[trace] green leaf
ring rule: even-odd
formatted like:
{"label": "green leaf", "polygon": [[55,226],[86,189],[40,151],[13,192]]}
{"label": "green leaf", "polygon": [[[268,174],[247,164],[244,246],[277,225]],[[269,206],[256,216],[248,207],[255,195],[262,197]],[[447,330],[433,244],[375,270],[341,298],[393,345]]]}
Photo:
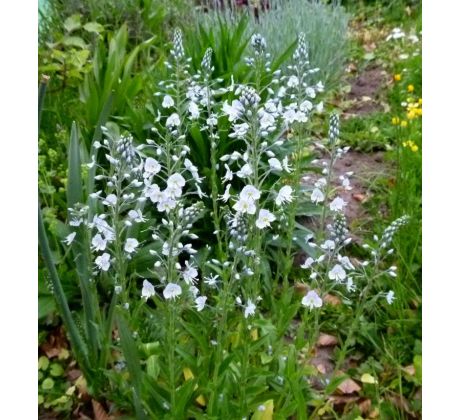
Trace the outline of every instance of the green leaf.
{"label": "green leaf", "polygon": [[67,192],[67,207],[73,207],[77,203],[83,203],[82,179],[81,174],[80,150],[78,132],[78,131],[75,121],[72,124],[70,140],[68,165],[69,169]]}
{"label": "green leaf", "polygon": [[73,36],[66,36],[62,39],[62,43],[67,46],[72,46],[77,47],[82,49],[86,49],[88,47],[87,46],[83,39],[79,37]]}
{"label": "green leaf", "polygon": [[55,377],[61,376],[64,374],[64,370],[62,366],[58,363],[52,363],[50,369],[50,374]]}
{"label": "green leaf", "polygon": [[64,29],[69,33],[81,27],[81,19],[79,14],[74,14],[66,19],[64,22]]}
{"label": "green leaf", "polygon": [[414,364],[415,372],[415,376],[418,382],[421,383],[422,383],[422,356],[420,355],[415,355],[413,360]]}
{"label": "green leaf", "polygon": [[86,31],[99,34],[105,31],[104,26],[96,22],[87,22],[83,27]]}
{"label": "green leaf", "polygon": [[45,317],[54,312],[55,312],[56,308],[54,297],[50,296],[40,296],[38,300],[38,318],[41,319]]}
{"label": "green leaf", "polygon": [[51,389],[54,387],[54,380],[51,378],[47,378],[43,381],[42,385],[42,389],[46,390],[50,390]]}
{"label": "green leaf", "polygon": [[38,369],[41,370],[45,371],[48,369],[49,363],[49,359],[45,356],[41,356],[38,360]]}
{"label": "green leaf", "polygon": [[258,408],[251,418],[251,420],[271,420],[273,417],[274,406],[274,402],[271,398],[271,400],[265,401],[260,407],[265,409],[261,410]]}
{"label": "green leaf", "polygon": [[158,378],[160,371],[159,356],[157,355],[152,355],[147,359],[146,364],[147,370],[147,374],[156,380]]}
{"label": "green leaf", "polygon": [[122,349],[123,354],[126,361],[128,370],[130,374],[131,380],[136,390],[140,390],[141,381],[142,377],[142,373],[140,367],[140,361],[136,345],[134,340],[132,337],[132,333],[127,324],[120,310],[117,314],[117,322],[120,335],[120,341]]}

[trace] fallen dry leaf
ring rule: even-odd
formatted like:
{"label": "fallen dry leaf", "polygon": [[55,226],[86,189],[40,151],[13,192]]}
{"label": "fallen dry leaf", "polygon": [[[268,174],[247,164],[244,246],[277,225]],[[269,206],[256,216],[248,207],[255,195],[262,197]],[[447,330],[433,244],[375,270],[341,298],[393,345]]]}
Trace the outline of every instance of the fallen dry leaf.
{"label": "fallen dry leaf", "polygon": [[101,404],[93,399],[92,401],[92,405],[94,414],[94,420],[111,420],[111,418],[106,412]]}
{"label": "fallen dry leaf", "polygon": [[372,404],[370,399],[366,399],[362,401],[358,404],[359,409],[362,414],[367,414],[371,408],[371,406]]}
{"label": "fallen dry leaf", "polygon": [[317,345],[322,347],[327,346],[333,346],[338,344],[338,341],[336,337],[335,336],[323,333],[320,333],[320,335],[317,342]]}
{"label": "fallen dry leaf", "polygon": [[78,378],[82,376],[82,372],[78,369],[72,369],[67,372],[67,378],[72,382],[76,381]]}
{"label": "fallen dry leaf", "polygon": [[409,365],[403,368],[402,369],[402,370],[411,376],[414,376],[416,372],[415,369],[414,365]]}
{"label": "fallen dry leaf", "polygon": [[354,199],[359,202],[364,202],[366,198],[367,197],[363,194],[359,193],[356,193],[352,194],[353,199]]}
{"label": "fallen dry leaf", "polygon": [[347,404],[358,401],[360,397],[359,396],[339,395],[333,395],[328,398],[328,401],[335,405]]}
{"label": "fallen dry leaf", "polygon": [[355,392],[360,392],[361,388],[355,381],[350,378],[346,378],[338,387],[338,389],[344,394],[351,394]]}
{"label": "fallen dry leaf", "polygon": [[323,300],[324,300],[324,302],[333,306],[336,306],[341,304],[342,302],[342,300],[338,297],[334,295],[330,294],[326,294],[326,295]]}

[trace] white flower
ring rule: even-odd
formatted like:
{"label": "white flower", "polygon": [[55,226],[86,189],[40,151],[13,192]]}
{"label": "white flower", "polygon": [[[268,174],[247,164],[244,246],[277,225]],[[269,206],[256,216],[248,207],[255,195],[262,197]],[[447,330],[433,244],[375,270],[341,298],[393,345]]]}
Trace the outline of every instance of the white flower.
{"label": "white flower", "polygon": [[304,296],[301,302],[303,306],[308,307],[310,310],[314,308],[319,308],[322,306],[323,302],[322,300],[316,292],[317,291],[311,290]]}
{"label": "white flower", "polygon": [[391,33],[387,36],[386,41],[388,41],[392,39],[399,39],[405,37],[405,33],[398,27],[397,27],[393,29]]}
{"label": "white flower", "polygon": [[76,232],[73,232],[66,236],[66,237],[63,242],[65,242],[67,246],[71,245],[71,244],[73,241],[76,235]]}
{"label": "white flower", "polygon": [[295,109],[292,108],[288,108],[283,114],[283,118],[286,124],[291,124],[296,121],[296,113]]}
{"label": "white flower", "polygon": [[310,98],[314,98],[316,97],[316,93],[314,88],[312,87],[307,87],[305,91],[306,95],[310,97]]}
{"label": "white flower", "polygon": [[159,201],[157,205],[157,211],[162,212],[166,211],[166,213],[167,213],[176,207],[177,203],[175,199],[163,193],[162,192],[162,197],[160,201]]}
{"label": "white flower", "polygon": [[199,293],[199,289],[196,286],[192,285],[190,286],[189,287],[189,291],[194,298],[196,298]]}
{"label": "white flower", "polygon": [[311,196],[311,201],[316,204],[324,201],[325,197],[323,193],[319,188],[315,188],[312,193]]}
{"label": "white flower", "polygon": [[172,129],[175,127],[181,126],[180,125],[180,118],[178,114],[177,113],[173,113],[167,118],[166,125],[167,128]]}
{"label": "white flower", "polygon": [[182,189],[185,185],[185,180],[182,175],[178,173],[174,173],[168,178],[167,183],[167,187],[168,185],[167,191],[165,191],[169,197],[180,197],[182,194]]}
{"label": "white flower", "polygon": [[312,257],[308,257],[300,267],[304,269],[310,268],[315,261],[314,260]]}
{"label": "white flower", "polygon": [[[170,253],[170,248],[168,242],[164,242],[162,248],[162,254],[169,257]],[[171,256],[175,256],[179,255],[179,250],[175,247],[173,247],[171,252]]]}
{"label": "white flower", "polygon": [[192,102],[191,101],[188,108],[189,114],[190,112],[190,117],[192,120],[197,119],[198,119],[200,115],[200,111],[199,108],[196,103]]}
{"label": "white flower", "polygon": [[348,292],[352,292],[357,289],[354,283],[352,278],[350,277],[348,277],[346,287]]}
{"label": "white flower", "polygon": [[342,181],[342,186],[347,190],[351,190],[352,188],[350,184],[350,182],[349,178],[342,175],[338,178]]}
{"label": "white flower", "polygon": [[126,241],[124,248],[125,251],[130,254],[134,252],[135,252],[136,248],[138,247],[139,243],[136,238],[127,238]]}
{"label": "white flower", "polygon": [[329,279],[334,281],[341,282],[345,280],[346,278],[346,273],[342,266],[338,264],[337,264],[329,271],[328,275]]}
{"label": "white flower", "polygon": [[69,223],[70,226],[77,227],[81,225],[82,222],[83,224],[83,219],[79,218],[81,219],[73,218]]}
{"label": "white flower", "polygon": [[312,110],[313,109],[313,105],[310,101],[306,100],[300,104],[300,111],[304,112],[308,112]]}
{"label": "white flower", "polygon": [[306,122],[308,121],[308,117],[305,112],[297,111],[295,115],[295,120],[299,122]]}
{"label": "white flower", "polygon": [[288,79],[287,86],[291,88],[296,87],[299,85],[299,80],[297,76],[293,75]]}
{"label": "white flower", "polygon": [[275,118],[271,114],[267,112],[263,112],[261,117],[260,120],[260,128],[263,130],[271,129],[270,128],[275,126]]}
{"label": "white flower", "polygon": [[160,189],[157,184],[153,184],[153,185],[147,187],[146,191],[145,192],[145,196],[150,199],[153,203],[156,203],[162,200],[164,196],[164,193],[160,191]]}
{"label": "white flower", "polygon": [[182,175],[178,173],[174,173],[168,178],[167,183],[168,187],[173,188],[180,188],[180,189],[185,186],[185,180]]}
{"label": "white flower", "polygon": [[348,257],[347,256],[343,257],[340,255],[338,255],[338,260],[342,266],[346,269],[352,270],[355,268]]}
{"label": "white flower", "polygon": [[163,97],[162,106],[164,108],[169,108],[173,106],[174,106],[174,102],[173,98],[169,95],[165,95],[164,99]]}
{"label": "white flower", "polygon": [[222,178],[223,182],[231,181],[233,178],[233,173],[229,167],[228,164],[224,164],[225,170],[226,168],[226,173],[224,177]]}
{"label": "white flower", "polygon": [[241,198],[234,204],[233,208],[236,212],[244,214],[245,213],[254,215],[256,211],[256,206],[253,200],[241,199]]}
{"label": "white flower", "polygon": [[282,161],[282,165],[284,169],[287,173],[291,173],[292,172],[292,168],[289,165],[288,158],[289,157],[285,156]]}
{"label": "white flower", "polygon": [[217,125],[218,121],[215,115],[214,114],[210,116],[212,117],[207,118],[206,122],[208,126],[212,127]]}
{"label": "white flower", "polygon": [[180,285],[173,283],[168,283],[164,290],[163,291],[163,295],[165,299],[174,299],[182,293],[182,289]]}
{"label": "white flower", "polygon": [[252,175],[253,171],[251,166],[247,163],[235,174],[239,177],[242,178],[246,178]]}
{"label": "white flower", "polygon": [[348,204],[340,197],[336,197],[330,204],[330,210],[333,211],[338,212],[343,210],[343,208]]}
{"label": "white flower", "polygon": [[149,281],[145,280],[143,282],[143,286],[141,294],[141,297],[147,299],[155,295],[155,289],[154,287]]}
{"label": "white flower", "polygon": [[198,312],[202,311],[204,309],[207,298],[206,296],[200,296],[195,299],[196,308]]}
{"label": "white flower", "polygon": [[251,299],[248,299],[247,304],[245,307],[244,313],[244,317],[247,318],[249,317],[247,316],[251,316],[255,315],[256,306],[252,301]]}
{"label": "white flower", "polygon": [[161,166],[158,162],[158,161],[150,157],[149,157],[145,159],[144,168],[144,178],[147,178],[160,172],[161,168]]}
{"label": "white flower", "polygon": [[103,204],[104,204],[108,206],[115,206],[117,201],[117,198],[115,194],[109,194],[103,202]]}
{"label": "white flower", "polygon": [[219,277],[218,275],[211,275],[209,276],[204,278],[204,283],[208,285],[210,287],[215,287],[217,286],[217,282]]}
{"label": "white flower", "polygon": [[244,107],[239,100],[233,100],[231,105],[229,105],[227,101],[224,102],[223,107],[223,112],[228,115],[228,118],[230,122],[232,122],[239,118],[240,116],[244,111]]}
{"label": "white flower", "polygon": [[107,240],[102,237],[101,234],[97,233],[92,239],[92,249],[96,251],[103,251],[106,249],[107,241]]}
{"label": "white flower", "polygon": [[322,113],[324,108],[324,104],[322,100],[317,106],[316,104],[316,109],[318,113]]}
{"label": "white flower", "polygon": [[271,170],[280,171],[283,169],[280,161],[276,158],[270,158],[268,161]]}
{"label": "white flower", "polygon": [[387,300],[388,304],[392,304],[392,302],[393,302],[395,298],[394,293],[391,289],[386,295],[385,298]]}
{"label": "white flower", "polygon": [[293,190],[291,186],[286,185],[281,188],[275,200],[276,205],[280,206],[286,202],[291,202],[292,200],[292,194]]}
{"label": "white flower", "polygon": [[198,272],[194,266],[190,265],[188,261],[185,262],[186,267],[182,274],[184,280],[188,285],[196,283],[196,279],[198,275]]}
{"label": "white flower", "polygon": [[335,249],[335,242],[332,240],[326,240],[321,246],[322,249],[331,251]]}
{"label": "white flower", "polygon": [[260,191],[255,187],[251,185],[246,185],[243,189],[240,194],[240,199],[248,200],[252,200],[255,201],[259,199],[261,195]]}
{"label": "white flower", "polygon": [[108,270],[110,267],[110,256],[108,253],[104,253],[100,256],[99,256],[95,259],[95,263],[98,268],[104,271],[108,271]]}
{"label": "white flower", "polygon": [[224,194],[220,197],[221,200],[226,203],[229,200],[230,196],[230,192],[231,184],[228,184],[226,187]]}
{"label": "white flower", "polygon": [[276,220],[276,217],[269,211],[265,209],[261,209],[259,212],[258,218],[256,221],[256,226],[260,229],[271,226],[270,225],[270,223]]}
{"label": "white flower", "polygon": [[229,135],[230,138],[234,138],[243,139],[245,135],[246,135],[249,129],[249,125],[246,123],[242,123],[240,124],[234,124],[233,128],[234,132]]}
{"label": "white flower", "polygon": [[128,213],[128,217],[134,221],[139,223],[140,222],[144,222],[146,219],[142,216],[142,212],[139,208],[138,210],[130,210]]}

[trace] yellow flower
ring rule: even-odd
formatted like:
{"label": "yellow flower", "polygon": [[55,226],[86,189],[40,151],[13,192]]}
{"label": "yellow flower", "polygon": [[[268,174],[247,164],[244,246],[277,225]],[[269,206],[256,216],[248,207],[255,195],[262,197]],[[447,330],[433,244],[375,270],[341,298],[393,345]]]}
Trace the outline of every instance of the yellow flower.
{"label": "yellow flower", "polygon": [[400,121],[399,117],[393,117],[392,120],[391,119],[393,125],[398,125]]}
{"label": "yellow flower", "polygon": [[400,81],[401,79],[401,74],[395,74],[394,76],[394,80],[396,81]]}
{"label": "yellow flower", "polygon": [[415,87],[411,84],[407,86],[407,91],[409,92],[413,92],[415,88],[413,88]]}
{"label": "yellow flower", "polygon": [[407,127],[408,124],[407,121],[403,120],[403,122],[402,120],[400,124],[401,126],[402,127]]}
{"label": "yellow flower", "polygon": [[414,153],[418,151],[418,146],[413,144],[412,146],[411,144],[411,149],[413,153],[414,151]]}
{"label": "yellow flower", "polygon": [[404,147],[408,146],[407,145],[407,142],[403,142],[402,145]]}
{"label": "yellow flower", "polygon": [[417,116],[416,109],[412,109],[407,112],[407,118],[411,120],[412,119],[416,118]]}
{"label": "yellow flower", "polygon": [[422,105],[422,98],[419,98],[418,101],[419,104]]}

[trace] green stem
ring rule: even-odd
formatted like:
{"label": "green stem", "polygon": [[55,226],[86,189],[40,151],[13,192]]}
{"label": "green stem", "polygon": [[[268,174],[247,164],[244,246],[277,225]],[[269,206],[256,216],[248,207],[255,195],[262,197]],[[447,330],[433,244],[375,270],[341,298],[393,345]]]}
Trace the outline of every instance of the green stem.
{"label": "green stem", "polygon": [[69,335],[73,350],[80,367],[85,377],[89,380],[93,377],[93,373],[89,363],[87,349],[72,317],[64,291],[53,260],[46,233],[41,212],[40,205],[38,207],[38,231],[39,243],[45,263],[49,272],[53,288],[53,293],[56,299],[58,309]]}

